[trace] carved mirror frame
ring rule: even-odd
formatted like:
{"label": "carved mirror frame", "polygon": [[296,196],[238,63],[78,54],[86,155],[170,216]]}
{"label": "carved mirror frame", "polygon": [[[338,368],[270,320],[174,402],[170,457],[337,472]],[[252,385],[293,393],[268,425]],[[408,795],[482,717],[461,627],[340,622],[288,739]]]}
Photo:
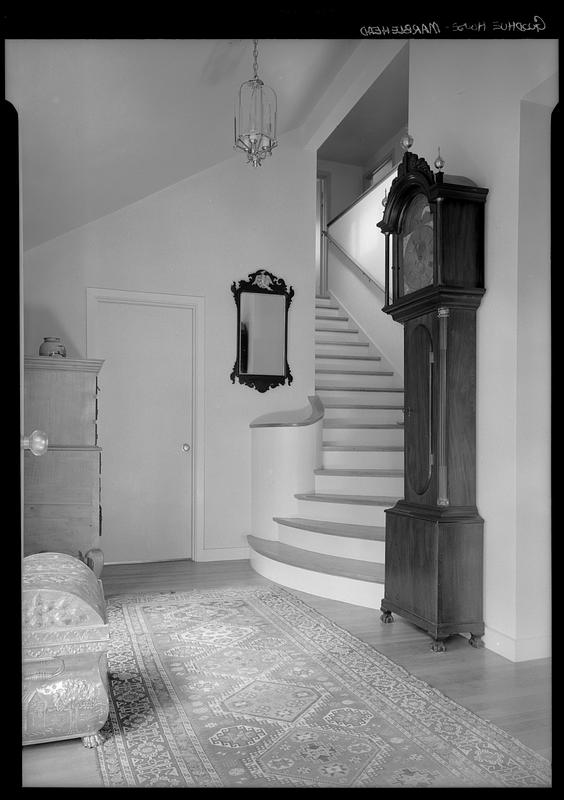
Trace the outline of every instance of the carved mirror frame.
{"label": "carved mirror frame", "polygon": [[[291,384],[293,379],[290,370],[287,358],[287,348],[288,312],[294,293],[293,287],[286,285],[285,281],[264,269],[260,269],[248,275],[248,279],[232,283],[231,288],[237,308],[237,354],[233,370],[229,376],[233,384],[238,377],[239,383],[249,386],[262,393],[285,383]],[[271,295],[280,295],[285,297],[284,312],[284,330],[283,334],[284,348],[284,372],[279,374],[260,374],[241,372],[240,366],[241,340],[241,295],[244,292]]]}

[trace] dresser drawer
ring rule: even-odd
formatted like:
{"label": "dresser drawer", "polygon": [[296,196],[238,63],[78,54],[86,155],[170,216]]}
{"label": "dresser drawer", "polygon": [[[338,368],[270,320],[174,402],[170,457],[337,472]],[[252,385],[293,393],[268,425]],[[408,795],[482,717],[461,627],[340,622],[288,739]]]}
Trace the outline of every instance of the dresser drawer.
{"label": "dresser drawer", "polygon": [[60,551],[76,554],[80,550],[83,554],[93,547],[99,547],[100,529],[100,452],[99,448],[81,449],[62,448],[50,450],[38,458],[26,452],[24,467],[24,555],[40,551]]}
{"label": "dresser drawer", "polygon": [[98,505],[99,499],[100,449],[93,448],[49,448],[45,454],[39,457],[26,452],[24,460],[24,504],[75,504]]}
{"label": "dresser drawer", "polygon": [[99,509],[92,506],[80,505],[45,505],[38,504],[25,506],[24,511],[24,526],[25,530],[24,545],[24,556],[37,552],[62,552],[78,555],[79,550],[84,556],[91,548],[100,548],[99,521]]}
{"label": "dresser drawer", "polygon": [[47,435],[50,443],[58,445],[96,445],[96,375],[92,373],[43,369],[28,371],[25,376],[25,401],[24,422],[26,430],[43,430]]}

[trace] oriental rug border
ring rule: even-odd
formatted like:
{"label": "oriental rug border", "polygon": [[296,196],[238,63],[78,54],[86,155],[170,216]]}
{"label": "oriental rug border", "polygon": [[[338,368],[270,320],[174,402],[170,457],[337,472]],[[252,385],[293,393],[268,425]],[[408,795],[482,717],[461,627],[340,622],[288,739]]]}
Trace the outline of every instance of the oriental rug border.
{"label": "oriental rug border", "polygon": [[95,751],[105,787],[350,787],[551,787],[551,767],[548,761],[505,732],[450,699],[316,611],[286,589],[272,585],[111,596],[107,601],[110,642],[108,665],[110,689],[110,716],[102,731],[105,741]]}

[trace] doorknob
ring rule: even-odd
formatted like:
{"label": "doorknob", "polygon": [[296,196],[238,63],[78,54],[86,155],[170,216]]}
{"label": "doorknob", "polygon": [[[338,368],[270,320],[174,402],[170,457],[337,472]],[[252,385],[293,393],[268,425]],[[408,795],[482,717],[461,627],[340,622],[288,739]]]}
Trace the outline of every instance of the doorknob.
{"label": "doorknob", "polygon": [[190,450],[190,445],[187,443],[183,443],[182,448],[184,452],[189,452]]}
{"label": "doorknob", "polygon": [[36,456],[44,455],[48,448],[48,440],[47,435],[42,431],[36,430],[31,433],[29,437],[23,437],[21,440],[21,447],[25,450],[29,450]]}

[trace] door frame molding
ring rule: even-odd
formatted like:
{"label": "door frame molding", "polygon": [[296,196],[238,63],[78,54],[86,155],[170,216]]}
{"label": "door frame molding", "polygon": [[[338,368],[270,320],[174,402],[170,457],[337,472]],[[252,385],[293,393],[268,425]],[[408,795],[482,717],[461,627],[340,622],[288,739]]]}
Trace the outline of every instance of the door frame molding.
{"label": "door frame molding", "polygon": [[86,287],[86,350],[88,359],[96,351],[97,333],[97,306],[102,303],[114,303],[192,309],[192,372],[191,376],[192,396],[192,487],[191,521],[192,525],[191,548],[190,558],[196,561],[201,559],[204,551],[205,467],[204,461],[205,447],[205,398],[204,375],[205,298],[201,296],[144,292],[94,287]]}
{"label": "door frame molding", "polygon": [[319,199],[320,225],[319,260],[319,295],[323,297],[329,297],[328,286],[328,243],[326,235],[329,218],[328,211],[330,196],[330,188],[331,172],[321,171],[317,171],[317,181],[319,181],[320,191]]}

